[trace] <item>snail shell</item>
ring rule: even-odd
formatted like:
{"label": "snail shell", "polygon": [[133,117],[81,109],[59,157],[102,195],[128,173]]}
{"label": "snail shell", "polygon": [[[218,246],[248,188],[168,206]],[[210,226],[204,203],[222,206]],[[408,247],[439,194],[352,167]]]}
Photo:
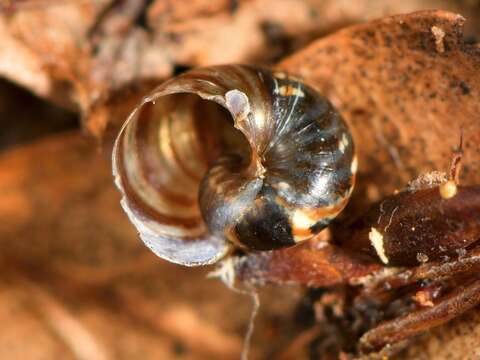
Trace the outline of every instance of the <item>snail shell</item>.
{"label": "snail shell", "polygon": [[292,245],[310,238],[326,226],[345,206],[353,188],[356,163],[352,138],[346,125],[339,114],[327,100],[310,87],[284,73],[273,73],[266,69],[240,65],[226,65],[196,69],[185,73],[162,84],[143,100],[126,121],[116,140],[113,155],[113,167],[117,185],[123,194],[122,205],[146,245],[159,256],[170,261],[190,266],[213,263],[236,247],[252,250],[268,250]]}

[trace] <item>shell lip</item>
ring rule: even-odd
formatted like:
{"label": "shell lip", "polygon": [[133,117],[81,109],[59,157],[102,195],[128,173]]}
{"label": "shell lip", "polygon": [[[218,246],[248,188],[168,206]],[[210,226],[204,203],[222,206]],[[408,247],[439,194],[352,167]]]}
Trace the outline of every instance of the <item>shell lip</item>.
{"label": "shell lip", "polygon": [[136,228],[141,239],[148,248],[159,257],[170,262],[190,267],[208,265],[216,263],[230,252],[231,246],[222,239],[212,236],[210,236],[200,239],[185,240],[176,238],[174,239],[157,234],[148,227],[148,220],[137,212],[129,203],[121,183],[121,179],[117,176],[114,181],[122,195],[120,203],[122,208],[127,215],[129,219]]}
{"label": "shell lip", "polygon": [[266,170],[262,163],[262,159],[254,142],[247,129],[247,123],[250,122],[253,115],[249,98],[244,92],[234,87],[218,94],[212,94],[196,89],[183,88],[178,86],[173,88],[167,88],[171,81],[168,81],[154,90],[153,94],[145,96],[142,101],[128,118],[121,130],[122,132],[126,125],[146,103],[151,103],[155,104],[156,100],[164,96],[179,94],[190,94],[199,96],[202,99],[214,102],[228,110],[234,122],[234,127],[242,132],[250,145],[251,153],[251,161],[245,172],[254,177],[264,178]]}
{"label": "shell lip", "polygon": [[[119,152],[122,148],[120,145],[124,138],[126,129],[137,117],[143,106],[148,103],[153,103],[162,96],[179,93],[191,93],[188,91],[176,91],[170,92],[166,91],[165,93],[156,93],[152,95],[144,97],[141,102],[132,112],[122,126],[115,141],[112,153],[112,174],[114,178],[114,183],[122,195],[120,203],[122,208],[127,215],[130,221],[135,227],[141,239],[148,248],[159,257],[170,262],[189,267],[214,264],[227,255],[231,250],[232,245],[223,239],[208,234],[205,237],[196,239],[188,239],[172,238],[156,234],[148,225],[148,219],[140,214],[129,202],[128,197],[125,191],[120,174],[120,161]],[[223,96],[209,96],[205,94],[195,93],[202,98],[216,102],[225,107]]]}

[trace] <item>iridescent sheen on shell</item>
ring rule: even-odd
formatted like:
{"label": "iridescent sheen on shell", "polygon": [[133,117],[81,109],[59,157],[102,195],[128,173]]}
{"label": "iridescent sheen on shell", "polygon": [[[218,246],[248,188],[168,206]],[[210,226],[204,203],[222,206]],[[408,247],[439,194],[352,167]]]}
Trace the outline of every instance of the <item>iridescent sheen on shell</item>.
{"label": "iridescent sheen on shell", "polygon": [[356,169],[353,141],[346,125],[329,101],[308,86],[284,73],[276,73],[266,69],[242,65],[224,65],[191,70],[162,84],[143,100],[126,121],[116,140],[113,155],[113,166],[116,183],[123,195],[122,205],[146,245],[159,256],[170,261],[190,266],[214,263],[236,247],[252,250],[269,250],[292,245],[310,238],[326,226],[345,206],[353,188]]}

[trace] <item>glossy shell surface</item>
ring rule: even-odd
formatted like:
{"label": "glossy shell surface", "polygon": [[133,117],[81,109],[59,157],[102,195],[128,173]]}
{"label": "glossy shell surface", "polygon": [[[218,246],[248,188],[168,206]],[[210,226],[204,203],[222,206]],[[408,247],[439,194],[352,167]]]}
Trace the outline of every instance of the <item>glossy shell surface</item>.
{"label": "glossy shell surface", "polygon": [[147,96],[126,121],[116,141],[113,157],[113,167],[117,185],[123,194],[122,205],[144,241],[158,256],[183,265],[201,265],[215,262],[235,247],[250,250],[268,250],[292,245],[310,238],[326,226],[345,206],[353,188],[356,169],[353,141],[346,125],[330,102],[304,83],[283,73],[242,65],[225,65],[192,70],[164,83]]}

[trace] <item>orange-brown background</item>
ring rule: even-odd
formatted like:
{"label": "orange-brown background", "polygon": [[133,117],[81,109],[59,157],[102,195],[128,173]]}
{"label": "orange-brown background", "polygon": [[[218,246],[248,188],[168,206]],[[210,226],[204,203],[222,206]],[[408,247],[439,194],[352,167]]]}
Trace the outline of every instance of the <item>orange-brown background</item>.
{"label": "orange-brown background", "polygon": [[[479,34],[479,1],[410,0],[406,1],[251,0],[179,1],[47,0],[0,2],[0,149],[0,359],[238,359],[252,305],[248,297],[229,290],[218,281],[205,278],[210,269],[187,269],[157,259],[139,240],[119,206],[119,196],[112,183],[108,149],[114,131],[143,90],[188,67],[224,62],[248,62],[271,64],[281,61],[280,66],[301,76],[328,95],[351,124],[360,145],[361,166],[357,198],[375,200],[426,170],[444,170],[453,146],[457,143],[455,120],[462,122],[467,139],[466,159],[470,169],[464,176],[465,181],[479,182],[479,112],[479,54],[463,48]],[[261,289],[261,306],[253,339],[252,358],[308,358],[310,314],[302,312],[302,289],[291,287]],[[410,354],[448,358],[465,358],[466,348],[474,357],[480,329],[474,321],[459,320],[450,326],[441,328]],[[336,33],[340,28],[395,13],[403,13],[426,8],[440,8],[462,13],[467,19],[466,34],[458,33],[462,21],[452,15],[433,14],[422,20],[405,18],[411,29],[405,33],[387,23],[376,23]],[[431,60],[436,50],[434,44],[423,54],[409,47],[409,36],[421,32],[426,38],[433,18],[447,30],[446,42],[456,50]],[[415,81],[401,78],[419,60],[426,64]],[[441,119],[439,128],[431,129],[422,121],[436,111]],[[396,43],[390,47],[383,43],[381,35],[390,32]],[[437,94],[433,101],[424,87],[428,79]],[[393,66],[382,73],[377,65],[387,58]],[[444,73],[458,82],[446,88]],[[361,35],[373,31],[380,37],[366,40]],[[359,199],[351,206],[358,212],[364,203]],[[468,82],[469,92],[464,95],[461,81]],[[450,346],[440,346],[445,339],[451,340]],[[393,104],[392,92],[401,99]],[[478,312],[467,317],[478,319]],[[103,134],[103,146],[97,139]]]}

